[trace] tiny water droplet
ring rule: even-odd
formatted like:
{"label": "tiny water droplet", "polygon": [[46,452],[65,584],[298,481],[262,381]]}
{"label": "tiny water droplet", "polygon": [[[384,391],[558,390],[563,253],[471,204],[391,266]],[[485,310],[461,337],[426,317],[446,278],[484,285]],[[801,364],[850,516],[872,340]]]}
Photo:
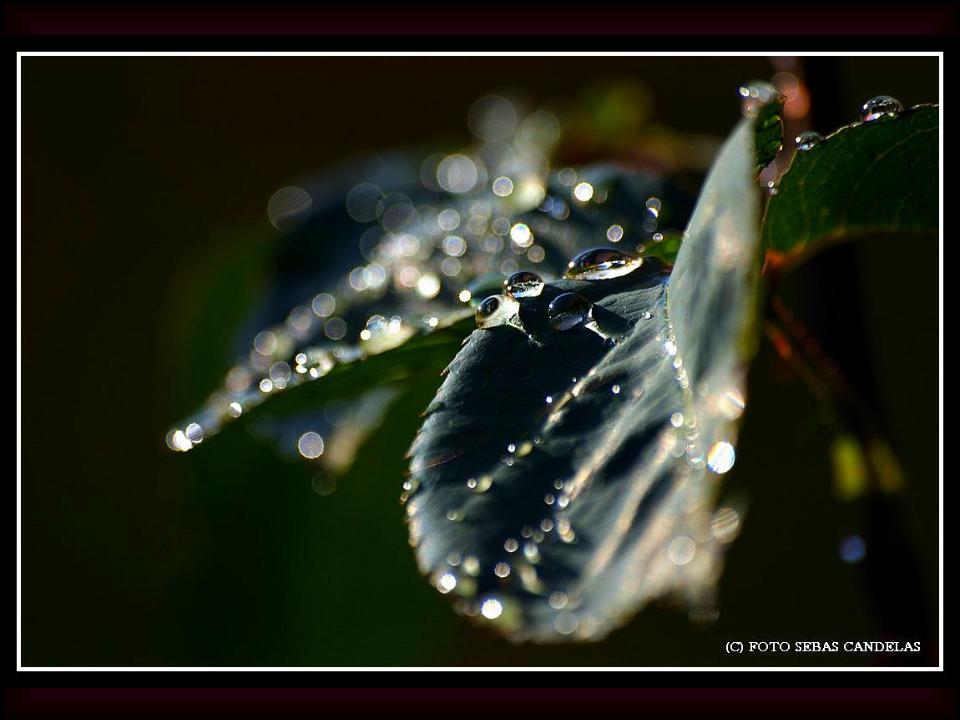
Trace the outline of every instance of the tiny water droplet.
{"label": "tiny water droplet", "polygon": [[440,576],[437,585],[438,590],[442,593],[445,594],[449,592],[455,588],[457,584],[456,576],[448,572]]}
{"label": "tiny water droplet", "polygon": [[198,444],[203,441],[204,433],[203,429],[198,423],[190,423],[185,429],[186,438],[193,444]]}
{"label": "tiny water droplet", "polygon": [[543,280],[535,273],[528,271],[519,271],[509,276],[504,282],[504,286],[505,292],[515,298],[530,297],[536,297],[540,295],[544,286]]}
{"label": "tiny water droplet", "polygon": [[522,324],[519,318],[519,303],[511,296],[502,294],[489,296],[478,304],[475,313],[475,318],[477,326],[482,329],[486,329],[501,325],[510,325],[522,330]]}
{"label": "tiny water droplet", "polygon": [[496,599],[491,598],[484,600],[481,606],[481,615],[488,620],[494,620],[500,616],[502,612],[502,604]]}
{"label": "tiny water droplet", "polygon": [[565,331],[577,326],[592,318],[592,306],[590,302],[576,293],[564,293],[555,297],[548,307],[548,318],[551,325],[556,330]]}
{"label": "tiny water droplet", "polygon": [[895,98],[885,95],[880,95],[872,98],[863,104],[861,111],[861,120],[865,122],[873,121],[886,116],[892,116],[903,111],[903,105]]}
{"label": "tiny water droplet", "polygon": [[324,442],[322,437],[317,433],[312,430],[301,435],[298,441],[298,450],[301,456],[307,459],[315,459],[322,455],[324,448]]}
{"label": "tiny water droplet", "polygon": [[739,94],[741,98],[741,111],[744,117],[750,118],[755,117],[761,108],[771,102],[784,99],[783,97],[774,85],[765,81],[753,81],[739,87]]}
{"label": "tiny water droplet", "polygon": [[709,469],[718,474],[722,474],[727,472],[733,467],[735,460],[735,449],[731,443],[724,441],[718,441],[709,450],[707,456],[707,465]]}
{"label": "tiny water droplet", "polygon": [[589,280],[601,280],[619,277],[629,273],[642,265],[642,258],[611,248],[595,248],[580,253],[570,261],[564,274],[564,278],[568,279]]}
{"label": "tiny water droplet", "polygon": [[811,149],[823,139],[821,135],[814,131],[806,131],[795,137],[796,148],[801,151],[806,151]]}
{"label": "tiny water droplet", "polygon": [[581,202],[588,202],[594,195],[594,186],[588,182],[580,182],[574,187],[573,194],[576,199]]}

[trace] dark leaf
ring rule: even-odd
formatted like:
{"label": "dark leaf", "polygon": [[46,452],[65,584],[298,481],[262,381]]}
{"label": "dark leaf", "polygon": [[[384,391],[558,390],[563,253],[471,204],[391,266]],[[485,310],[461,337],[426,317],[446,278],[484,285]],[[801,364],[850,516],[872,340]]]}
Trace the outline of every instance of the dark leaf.
{"label": "dark leaf", "polygon": [[[720,566],[720,547],[731,535],[711,526],[718,477],[734,463],[735,422],[743,409],[743,387],[756,293],[759,210],[753,120],[743,120],[719,153],[686,231],[672,277],[657,259],[648,259],[630,273],[609,279],[560,281],[546,286],[539,296],[519,298],[518,318],[502,313],[501,324],[474,332],[452,363],[412,449],[408,524],[421,570],[467,614],[487,618],[513,640],[599,639],[650,600],[673,593],[695,611],[709,611]],[[593,307],[592,318],[563,331],[550,322],[549,307],[563,293],[577,293]]]}

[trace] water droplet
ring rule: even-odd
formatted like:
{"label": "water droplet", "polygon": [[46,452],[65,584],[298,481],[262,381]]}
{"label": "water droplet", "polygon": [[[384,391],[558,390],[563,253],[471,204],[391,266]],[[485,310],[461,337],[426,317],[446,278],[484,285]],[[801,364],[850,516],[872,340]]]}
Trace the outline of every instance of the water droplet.
{"label": "water droplet", "polygon": [[437,585],[438,590],[442,593],[445,594],[449,592],[455,588],[457,584],[456,576],[448,572],[440,576]]}
{"label": "water droplet", "polygon": [[677,536],[670,541],[667,551],[668,556],[672,563],[679,566],[688,564],[693,558],[696,550],[696,544],[690,537],[684,536]]}
{"label": "water droplet", "polygon": [[592,318],[592,306],[590,302],[576,293],[564,293],[555,297],[548,307],[548,318],[551,325],[556,330],[565,331],[577,326]]}
{"label": "water droplet", "polygon": [[741,111],[744,117],[752,118],[756,116],[760,109],[771,102],[784,99],[774,85],[765,81],[753,81],[743,85],[739,89],[739,94],[741,98]]}
{"label": "water droplet", "polygon": [[811,149],[823,139],[821,135],[814,131],[806,131],[795,137],[796,148],[801,151],[806,151]]}
{"label": "water droplet", "polygon": [[568,601],[568,596],[562,591],[554,591],[549,598],[549,603],[551,607],[558,610],[564,608]]}
{"label": "water droplet", "polygon": [[437,276],[431,273],[428,273],[421,276],[416,285],[417,291],[423,298],[430,299],[434,298],[441,291],[441,282]]}
{"label": "water droplet", "polygon": [[504,548],[507,552],[511,553],[516,551],[519,546],[518,541],[514,538],[508,538],[504,544]]}
{"label": "water droplet", "polygon": [[203,441],[204,433],[203,429],[198,423],[190,423],[185,429],[186,438],[193,444],[198,444]]}
{"label": "water droplet", "polygon": [[179,429],[174,429],[167,436],[167,444],[170,449],[181,452],[185,452],[191,449],[192,444],[188,439],[183,431]]}
{"label": "water droplet", "polygon": [[504,282],[504,286],[505,292],[515,298],[530,297],[535,297],[540,295],[544,286],[543,280],[535,273],[527,271],[519,271],[509,276]]}
{"label": "water droplet", "polygon": [[594,188],[589,182],[580,182],[574,187],[573,194],[578,201],[587,202],[594,196]]}
{"label": "water droplet", "polygon": [[500,562],[496,564],[494,569],[494,573],[497,577],[501,578],[505,578],[509,576],[510,572],[510,566],[505,562]]}
{"label": "water droplet", "polygon": [[622,226],[617,224],[609,226],[606,232],[606,236],[609,241],[615,243],[621,241],[624,235],[624,230]]}
{"label": "water droplet", "polygon": [[321,436],[317,432],[310,431],[301,435],[298,441],[298,449],[301,456],[307,459],[316,459],[324,452],[324,442]]}
{"label": "water droplet", "polygon": [[707,457],[707,464],[710,470],[718,474],[722,474],[727,472],[733,467],[735,460],[735,449],[731,443],[724,441],[719,441],[712,446],[708,452]]}
{"label": "water droplet", "polygon": [[885,95],[879,95],[868,100],[861,108],[861,120],[865,122],[873,121],[886,116],[892,116],[903,111],[903,105],[895,98]]}
{"label": "water droplet", "polygon": [[459,194],[467,192],[475,186],[479,177],[476,165],[472,159],[462,154],[453,154],[444,158],[437,167],[436,178],[439,185],[448,192]]}
{"label": "water droplet", "polygon": [[498,618],[502,613],[502,604],[497,599],[489,598],[482,603],[480,612],[484,618],[491,620]]}
{"label": "water droplet", "polygon": [[475,314],[476,323],[479,328],[491,327],[496,324],[495,319],[501,307],[501,300],[499,296],[490,296],[481,302],[477,307]]}
{"label": "water droplet", "polygon": [[533,235],[528,225],[524,223],[517,223],[511,227],[510,232],[511,240],[520,247],[525,248],[530,247],[533,242]]}
{"label": "water droplet", "polygon": [[597,248],[582,252],[570,261],[564,274],[564,278],[583,280],[600,280],[618,277],[628,274],[637,268],[642,264],[642,259],[612,248]]}
{"label": "water droplet", "polygon": [[495,195],[502,197],[508,196],[513,192],[514,184],[510,177],[502,176],[495,179],[492,184],[492,189]]}
{"label": "water droplet", "polygon": [[716,512],[711,522],[711,533],[716,540],[722,543],[726,543],[730,542],[735,538],[739,531],[740,525],[740,520],[739,513],[734,509],[727,507],[722,507]]}

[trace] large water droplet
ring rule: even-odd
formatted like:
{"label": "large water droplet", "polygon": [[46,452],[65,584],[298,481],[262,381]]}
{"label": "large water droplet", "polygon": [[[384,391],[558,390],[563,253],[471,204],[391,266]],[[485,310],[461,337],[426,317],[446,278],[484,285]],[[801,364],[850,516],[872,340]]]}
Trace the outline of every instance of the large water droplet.
{"label": "large water droplet", "polygon": [[519,320],[519,304],[514,298],[508,295],[493,295],[488,297],[479,304],[475,312],[476,323],[479,328],[487,328],[507,324],[520,328],[521,324]]}
{"label": "large water droplet", "polygon": [[515,298],[530,297],[534,297],[539,296],[544,286],[543,280],[535,273],[527,271],[519,271],[509,276],[504,282],[504,286],[505,292]]}
{"label": "large water droplet", "polygon": [[814,131],[806,131],[795,137],[796,148],[801,151],[806,151],[811,149],[823,139],[821,135]]}
{"label": "large water droplet", "polygon": [[492,326],[492,320],[501,306],[501,302],[499,296],[490,296],[481,302],[477,307],[475,314],[477,326],[481,328]]}
{"label": "large water droplet", "polygon": [[903,106],[897,99],[890,96],[882,95],[870,99],[862,106],[861,113],[861,120],[865,122],[873,121],[886,116],[892,116],[903,111]]}
{"label": "large water droplet", "polygon": [[611,248],[597,248],[581,252],[570,261],[564,274],[564,278],[583,280],[600,280],[613,278],[626,275],[642,265],[642,258]]}
{"label": "large water droplet", "polygon": [[750,118],[755,117],[761,108],[771,102],[784,99],[774,85],[765,81],[753,81],[742,85],[739,89],[739,94],[741,98],[741,111],[744,117]]}
{"label": "large water droplet", "polygon": [[564,293],[555,297],[548,307],[548,318],[551,325],[556,330],[565,331],[577,326],[591,319],[592,313],[592,306],[590,302],[578,294],[572,293]]}

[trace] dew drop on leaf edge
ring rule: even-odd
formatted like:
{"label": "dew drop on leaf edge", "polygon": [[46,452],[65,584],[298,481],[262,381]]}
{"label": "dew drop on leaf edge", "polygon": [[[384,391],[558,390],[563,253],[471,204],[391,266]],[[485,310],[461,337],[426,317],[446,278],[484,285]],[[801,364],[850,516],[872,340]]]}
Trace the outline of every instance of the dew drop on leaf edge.
{"label": "dew drop on leaf edge", "polygon": [[903,105],[895,98],[885,95],[880,95],[872,98],[865,102],[861,109],[861,120],[864,122],[870,122],[886,116],[892,116],[903,111]]}
{"label": "dew drop on leaf edge", "polygon": [[820,134],[814,131],[808,131],[800,134],[795,138],[795,142],[797,150],[802,151],[806,151],[811,149],[817,145],[823,138]]}

